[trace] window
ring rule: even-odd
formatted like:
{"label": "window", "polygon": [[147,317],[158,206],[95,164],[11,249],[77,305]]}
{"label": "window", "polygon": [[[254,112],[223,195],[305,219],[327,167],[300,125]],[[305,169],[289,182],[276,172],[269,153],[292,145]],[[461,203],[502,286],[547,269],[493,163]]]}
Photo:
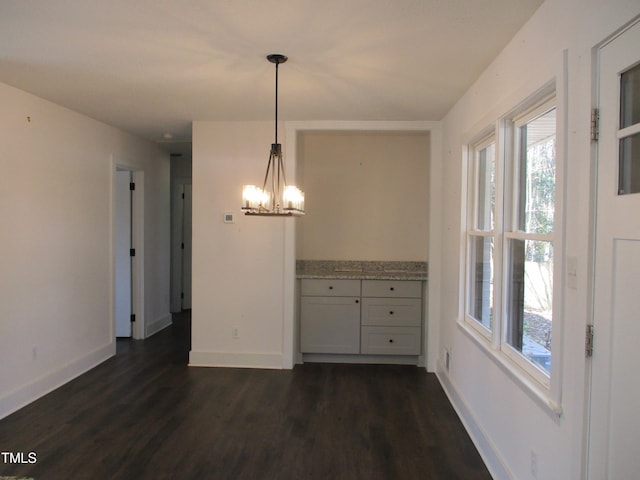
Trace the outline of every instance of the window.
{"label": "window", "polygon": [[555,99],[546,99],[523,111],[498,121],[497,131],[469,145],[467,189],[465,324],[492,345],[509,364],[539,381],[545,388],[549,387],[552,368],[552,335],[554,284],[554,238],[556,221],[556,112]]}
{"label": "window", "polygon": [[556,126],[556,111],[554,105],[547,103],[514,121],[514,153],[511,163],[513,178],[509,205],[514,208],[509,222],[505,221],[506,292],[505,313],[505,342],[548,375],[551,370],[551,334],[553,287],[553,238],[555,214]]}
{"label": "window", "polygon": [[467,304],[466,315],[488,332],[492,331],[493,313],[493,305],[495,230],[496,187],[495,150],[495,137],[491,135],[473,146],[471,150],[470,183],[473,192],[471,196],[470,209],[467,217],[469,221],[467,233],[467,243],[468,247],[467,256],[469,265],[467,283]]}

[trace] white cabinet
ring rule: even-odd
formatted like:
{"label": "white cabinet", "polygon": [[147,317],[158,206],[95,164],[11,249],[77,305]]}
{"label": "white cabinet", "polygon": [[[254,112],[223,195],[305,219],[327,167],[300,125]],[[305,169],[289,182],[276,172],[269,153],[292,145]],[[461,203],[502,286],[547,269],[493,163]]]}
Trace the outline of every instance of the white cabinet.
{"label": "white cabinet", "polygon": [[421,346],[422,302],[422,282],[416,281],[362,280],[361,349],[361,353],[365,354],[410,355],[419,355]]}
{"label": "white cabinet", "polygon": [[307,353],[356,354],[360,352],[360,280],[345,280],[303,279],[301,285],[301,310],[300,334],[301,353]]}
{"label": "white cabinet", "polygon": [[421,355],[423,313],[423,281],[392,280],[310,279],[301,279],[300,314],[300,351],[307,354],[415,355]]}

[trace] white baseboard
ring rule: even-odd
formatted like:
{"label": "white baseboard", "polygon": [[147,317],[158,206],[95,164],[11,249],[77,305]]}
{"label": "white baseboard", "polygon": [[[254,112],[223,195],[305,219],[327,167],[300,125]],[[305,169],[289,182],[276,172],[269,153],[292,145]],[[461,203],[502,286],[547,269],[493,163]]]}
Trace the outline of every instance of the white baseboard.
{"label": "white baseboard", "polygon": [[195,351],[191,350],[189,357],[189,366],[196,367],[224,367],[247,368],[278,369],[283,369],[282,354],[276,353],[255,353],[233,352],[221,352]]}
{"label": "white baseboard", "polygon": [[493,443],[478,423],[465,401],[461,396],[440,362],[438,364],[436,374],[439,381],[467,431],[483,460],[493,479],[498,480],[514,480],[515,477],[505,463]]}
{"label": "white baseboard", "polygon": [[161,317],[146,325],[145,339],[146,338],[150,337],[171,325],[172,323],[172,317],[170,313],[168,313]]}
{"label": "white baseboard", "polygon": [[114,341],[84,356],[38,378],[0,397],[0,419],[5,417],[61,386],[98,365],[116,354],[116,343]]}

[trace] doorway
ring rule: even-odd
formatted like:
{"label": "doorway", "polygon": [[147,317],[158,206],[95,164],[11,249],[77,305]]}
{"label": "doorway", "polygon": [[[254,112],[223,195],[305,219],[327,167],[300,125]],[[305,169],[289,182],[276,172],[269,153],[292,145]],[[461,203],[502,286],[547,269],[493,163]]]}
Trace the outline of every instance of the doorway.
{"label": "doorway", "polygon": [[172,269],[171,300],[171,311],[175,313],[191,309],[191,300],[192,230],[192,187],[190,180],[182,179],[181,183],[177,183],[172,191]]}
{"label": "doorway", "polygon": [[594,339],[591,373],[587,475],[590,479],[613,479],[636,478],[640,469],[640,417],[636,411],[640,401],[640,385],[637,380],[640,370],[640,365],[637,360],[637,342],[640,337],[640,225],[640,86],[640,22],[636,22],[599,48],[599,114],[600,120],[597,150],[597,194],[595,244],[595,270],[593,290],[593,317]]}
{"label": "doorway", "polygon": [[144,206],[144,173],[121,164],[114,164],[113,177],[113,217],[112,221],[113,241],[113,260],[114,296],[113,321],[114,337],[141,339],[145,338],[144,317],[143,269],[144,265],[143,234],[144,222],[143,218]]}

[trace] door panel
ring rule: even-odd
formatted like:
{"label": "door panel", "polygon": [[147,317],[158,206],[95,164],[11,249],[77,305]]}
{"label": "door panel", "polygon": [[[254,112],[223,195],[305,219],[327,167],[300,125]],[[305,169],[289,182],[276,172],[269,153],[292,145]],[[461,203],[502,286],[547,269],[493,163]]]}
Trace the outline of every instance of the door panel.
{"label": "door panel", "polygon": [[637,344],[640,337],[640,298],[638,281],[634,281],[640,274],[640,241],[616,240],[614,247],[614,265],[612,315],[613,323],[611,345],[611,394],[609,410],[611,435],[609,448],[610,478],[633,478],[638,475],[640,449],[637,444],[640,439],[640,416],[637,411],[640,400],[640,383],[636,380],[639,372],[637,357]]}
{"label": "door panel", "polygon": [[637,378],[640,373],[636,344],[640,334],[640,193],[633,193],[634,180],[626,181],[625,176],[635,169],[627,169],[629,158],[624,149],[625,139],[635,131],[635,127],[626,125],[619,106],[630,105],[628,95],[634,91],[620,86],[625,84],[624,74],[640,62],[640,24],[637,23],[600,49],[600,130],[598,150],[595,268],[593,304],[594,346],[592,367],[587,477],[595,480],[636,478],[640,468],[640,422],[637,409],[640,404],[640,389]]}
{"label": "door panel", "polygon": [[115,218],[115,297],[116,337],[132,337],[131,319],[132,305],[131,258],[130,254],[131,242],[131,193],[130,189],[131,175],[130,171],[116,171]]}
{"label": "door panel", "polygon": [[183,221],[183,241],[184,243],[182,269],[182,290],[183,296],[182,305],[182,309],[191,309],[191,287],[192,243],[192,185],[184,185]]}

